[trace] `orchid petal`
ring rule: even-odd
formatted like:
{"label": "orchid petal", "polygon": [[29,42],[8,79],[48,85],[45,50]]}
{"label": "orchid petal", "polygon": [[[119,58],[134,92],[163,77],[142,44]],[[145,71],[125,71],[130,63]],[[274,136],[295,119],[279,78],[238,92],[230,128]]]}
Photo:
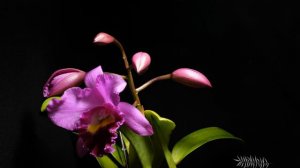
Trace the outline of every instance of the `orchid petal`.
{"label": "orchid petal", "polygon": [[125,123],[126,125],[136,133],[142,136],[148,136],[153,134],[153,130],[151,125],[147,119],[145,117],[138,109],[131,105],[125,102],[120,102],[118,106],[120,109],[120,111],[124,113]]}
{"label": "orchid petal", "polygon": [[87,73],[85,77],[85,83],[87,87],[91,87],[90,88],[95,86],[96,80],[98,76],[99,75],[103,74],[103,70],[102,70],[101,66],[99,66],[95,68]]}
{"label": "orchid petal", "polygon": [[126,83],[122,77],[118,75],[113,74],[109,74],[105,73],[106,74],[99,75],[96,82],[96,88],[99,94],[102,98],[105,103],[112,103],[110,104],[117,105],[119,102],[119,93],[123,91],[126,86]]}
{"label": "orchid petal", "polygon": [[63,95],[60,100],[56,99],[51,100],[51,101],[48,105],[47,109],[49,117],[55,124],[59,126],[68,130],[73,130],[77,128],[78,122],[82,114],[83,113],[88,111],[95,107],[101,103],[101,99],[100,99],[92,92],[94,92],[91,88],[82,89],[78,87],[74,87],[65,91]]}

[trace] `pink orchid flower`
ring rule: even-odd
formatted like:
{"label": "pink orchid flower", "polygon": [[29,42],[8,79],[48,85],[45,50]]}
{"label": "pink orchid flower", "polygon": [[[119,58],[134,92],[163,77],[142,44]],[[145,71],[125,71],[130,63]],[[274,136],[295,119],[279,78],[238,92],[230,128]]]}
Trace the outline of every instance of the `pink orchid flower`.
{"label": "pink orchid flower", "polygon": [[148,136],[153,134],[153,130],[151,125],[141,112],[136,108],[130,104],[120,101],[119,93],[123,91],[126,86],[126,82],[118,75],[103,73],[101,66],[98,67],[87,73],[85,79],[86,88],[73,87],[66,90],[60,99],[52,99],[48,105],[47,109],[49,118],[57,125],[68,130],[79,132],[79,137],[77,143],[77,152],[79,156],[83,156],[88,153],[94,156],[101,156],[105,154],[111,153],[114,151],[113,144],[115,144],[117,136],[118,136],[117,131],[123,124],[139,135],[144,136]]}

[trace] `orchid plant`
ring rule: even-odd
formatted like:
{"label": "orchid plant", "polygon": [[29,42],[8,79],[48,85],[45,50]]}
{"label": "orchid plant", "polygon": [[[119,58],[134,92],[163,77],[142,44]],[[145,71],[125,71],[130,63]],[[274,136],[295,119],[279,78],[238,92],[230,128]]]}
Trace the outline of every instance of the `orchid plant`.
{"label": "orchid plant", "polygon": [[[42,105],[41,112],[47,111],[49,118],[55,125],[73,132],[78,136],[76,145],[76,149],[78,156],[82,157],[89,154],[96,158],[100,166],[104,168],[125,167],[145,167],[149,168],[154,167],[160,167],[163,163],[167,164],[170,168],[176,167],[185,157],[196,149],[211,141],[219,139],[240,139],[220,128],[216,127],[212,127],[200,129],[184,137],[175,144],[171,151],[169,148],[170,136],[175,127],[175,123],[169,119],[161,117],[158,113],[150,110],[145,110],[142,104],[138,93],[142,91],[157,81],[170,79],[184,85],[196,88],[212,87],[210,81],[199,71],[188,68],[181,68],[176,70],[169,74],[159,76],[152,79],[136,89],[133,77],[132,70],[139,74],[143,74],[148,68],[151,62],[151,58],[149,54],[145,52],[138,52],[132,56],[131,66],[129,63],[124,49],[121,43],[115,38],[107,33],[101,32],[94,38],[94,43],[98,45],[115,44],[121,51],[127,75],[123,76],[114,73],[104,72],[101,66],[96,67],[88,72],[73,68],[67,68],[58,70],[53,73],[47,81],[43,89],[43,95],[47,98]],[[128,85],[134,100],[132,104],[121,100],[119,95],[124,89]],[[85,85],[82,89],[79,85],[83,81]]]}

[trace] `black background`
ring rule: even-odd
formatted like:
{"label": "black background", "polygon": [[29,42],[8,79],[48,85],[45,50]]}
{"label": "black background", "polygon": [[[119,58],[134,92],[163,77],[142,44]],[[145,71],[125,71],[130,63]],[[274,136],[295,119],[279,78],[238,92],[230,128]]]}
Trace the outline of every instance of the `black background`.
{"label": "black background", "polygon": [[[202,72],[210,79],[214,89],[192,89],[170,81],[164,81],[152,86],[140,95],[146,109],[151,109],[176,122],[177,126],[173,134],[171,145],[189,132],[209,126],[219,126],[245,140],[245,143],[225,140],[210,143],[183,160],[179,167],[236,167],[234,159],[237,155],[264,157],[271,163],[269,167],[297,167],[299,158],[298,133],[299,123],[296,115],[299,109],[299,20],[298,7],[293,2],[264,0],[254,1],[234,1],[216,0],[186,1],[180,0],[156,2],[152,1],[133,2],[129,1],[52,1],[48,0],[42,1],[27,0],[19,1],[0,1],[0,57],[1,61],[0,124],[0,168],[13,167],[97,167],[97,163],[92,157],[78,158],[74,150],[76,136],[52,124],[47,117],[39,112],[40,105],[43,101],[42,86],[52,72],[63,67],[74,67],[87,71],[99,65],[106,71],[125,74],[119,50],[113,45],[100,47],[92,44],[92,40],[97,33],[102,31],[113,35],[122,42],[129,57],[138,51],[146,51],[152,56],[152,65],[148,72],[141,77],[135,76],[138,86],[149,79],[158,75],[169,73],[180,67],[190,67]],[[129,93],[125,92],[121,95],[124,100],[131,101]]]}

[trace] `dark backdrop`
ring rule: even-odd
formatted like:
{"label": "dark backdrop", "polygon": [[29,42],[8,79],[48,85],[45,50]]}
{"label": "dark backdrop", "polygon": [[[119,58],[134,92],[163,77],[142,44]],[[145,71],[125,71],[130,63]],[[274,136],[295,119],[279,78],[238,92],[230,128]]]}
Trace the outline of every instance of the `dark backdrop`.
{"label": "dark backdrop", "polygon": [[[151,1],[134,2],[126,1],[63,1],[5,0],[0,2],[0,49],[1,73],[0,112],[0,168],[15,167],[97,167],[97,163],[92,157],[78,158],[74,150],[76,136],[52,124],[47,117],[38,111],[43,100],[42,86],[52,72],[63,67],[74,67],[87,71],[98,65],[102,65],[105,71],[125,73],[119,50],[114,46],[99,47],[92,44],[93,37],[100,31],[109,32],[123,43],[129,56],[138,51],[147,51],[152,57],[152,65],[147,73],[136,81],[138,85],[155,76],[171,72],[180,67],[190,67],[203,72],[213,84],[214,89],[192,89],[166,80],[153,86],[141,94],[144,107],[154,110],[176,122],[177,126],[172,138],[172,144],[187,133],[197,129],[212,126],[219,126],[244,139],[245,143],[222,140],[210,143],[194,153],[182,162],[179,167],[236,167],[233,160],[237,155],[264,157],[271,163],[270,167],[287,167],[299,165],[299,148],[297,139],[299,124],[296,114],[299,110],[299,22],[298,6],[287,1],[276,2],[267,0],[253,1],[234,1],[216,0],[186,1],[180,0],[155,2]],[[132,100],[125,94],[120,95],[126,100]]]}

